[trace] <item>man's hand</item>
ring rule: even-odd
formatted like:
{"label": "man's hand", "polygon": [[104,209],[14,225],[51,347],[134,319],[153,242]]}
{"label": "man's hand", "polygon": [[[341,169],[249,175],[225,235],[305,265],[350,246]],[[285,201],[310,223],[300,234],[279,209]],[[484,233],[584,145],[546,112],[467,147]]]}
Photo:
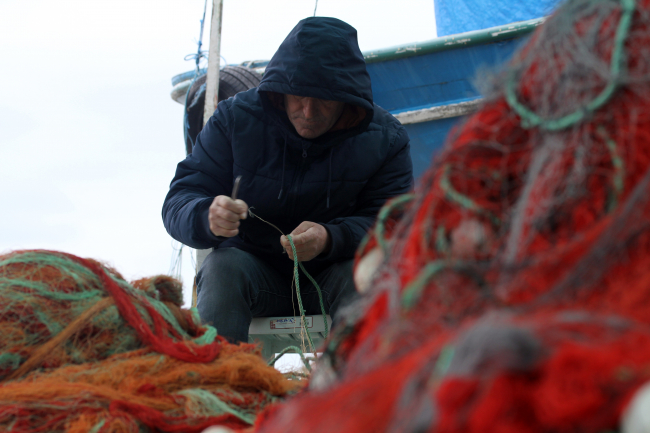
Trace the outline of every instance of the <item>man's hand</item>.
{"label": "man's hand", "polygon": [[[328,232],[322,225],[312,222],[304,221],[295,229],[290,234],[297,252],[298,260],[302,262],[311,260],[323,252],[328,252],[331,247],[331,240]],[[288,253],[290,259],[293,260],[293,252],[289,241],[287,237],[283,235],[280,239],[282,245]]]}
{"label": "man's hand", "polygon": [[229,237],[236,236],[239,232],[238,228],[240,224],[240,219],[246,219],[248,210],[247,204],[241,200],[232,200],[229,196],[221,195],[214,198],[209,210],[209,223],[211,232],[216,236]]}

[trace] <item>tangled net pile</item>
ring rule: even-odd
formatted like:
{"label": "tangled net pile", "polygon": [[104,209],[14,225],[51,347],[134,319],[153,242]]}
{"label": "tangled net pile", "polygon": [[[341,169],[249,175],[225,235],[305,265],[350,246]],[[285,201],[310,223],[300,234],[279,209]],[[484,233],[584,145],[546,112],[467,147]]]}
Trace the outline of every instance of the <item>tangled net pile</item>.
{"label": "tangled net pile", "polygon": [[214,328],[201,326],[193,311],[181,309],[181,284],[170,277],[160,276],[127,283],[117,272],[94,261],[59,252],[39,251],[22,251],[0,256],[0,422],[0,430],[4,432],[129,433],[152,432],[202,432],[207,426],[220,425],[236,429],[246,429],[252,425],[256,416],[263,408],[296,391],[296,385],[264,362],[254,345],[231,345],[217,335]]}
{"label": "tangled net pile", "polygon": [[325,353],[312,376],[310,392],[265,415],[258,432],[600,432],[619,428],[623,412],[636,391],[650,379],[650,0],[568,0],[520,49],[504,72],[491,79],[485,105],[454,132],[413,195],[398,198],[383,209],[377,226],[361,253],[362,258],[380,248],[385,258],[363,300],[347,313],[344,326],[335,328]]}

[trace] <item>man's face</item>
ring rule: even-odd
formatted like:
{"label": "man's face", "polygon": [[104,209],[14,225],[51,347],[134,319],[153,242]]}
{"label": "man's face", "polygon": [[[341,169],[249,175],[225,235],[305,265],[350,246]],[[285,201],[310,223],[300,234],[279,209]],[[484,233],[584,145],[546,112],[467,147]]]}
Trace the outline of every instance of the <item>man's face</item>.
{"label": "man's face", "polygon": [[285,94],[285,106],[288,117],[291,122],[300,136],[307,139],[311,139],[316,138],[330,130],[339,118],[343,110],[345,102],[326,100],[310,97],[305,97]]}

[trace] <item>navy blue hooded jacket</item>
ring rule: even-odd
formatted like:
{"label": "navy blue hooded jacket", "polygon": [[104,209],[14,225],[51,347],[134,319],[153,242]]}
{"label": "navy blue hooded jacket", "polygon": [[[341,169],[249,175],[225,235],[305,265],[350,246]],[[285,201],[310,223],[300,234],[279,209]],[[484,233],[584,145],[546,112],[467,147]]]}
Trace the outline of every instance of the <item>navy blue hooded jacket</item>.
{"label": "navy blue hooded jacket", "polygon": [[[378,211],[388,198],[410,191],[413,181],[408,134],[396,119],[373,103],[370,78],[357,42],[356,29],[337,19],[315,17],[302,20],[287,37],[269,63],[259,87],[239,94],[218,104],[217,109],[197,138],[192,154],[179,164],[163,207],[164,224],[171,236],[184,244],[198,249],[235,247],[257,255],[281,271],[290,274],[293,264],[283,252],[278,231],[256,218],[242,220],[238,235],[231,238],[216,237],[209,229],[208,212],[215,195],[231,195],[234,178],[242,176],[238,197],[247,203],[257,215],[279,227],[287,235],[303,221],[321,223],[331,235],[331,250],[304,264],[310,273],[318,272],[333,262],[352,258],[361,240],[374,223]],[[305,139],[298,135],[285,113],[283,93],[346,102],[344,111],[330,131],[315,139]]]}

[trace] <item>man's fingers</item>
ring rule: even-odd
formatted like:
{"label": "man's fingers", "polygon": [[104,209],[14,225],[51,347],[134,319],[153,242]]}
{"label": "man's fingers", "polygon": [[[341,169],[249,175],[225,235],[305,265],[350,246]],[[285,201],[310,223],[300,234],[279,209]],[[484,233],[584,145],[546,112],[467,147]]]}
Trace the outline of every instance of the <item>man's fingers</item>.
{"label": "man's fingers", "polygon": [[306,232],[310,229],[315,225],[315,223],[308,221],[304,221],[297,227],[291,232],[292,237],[295,237],[302,234]]}
{"label": "man's fingers", "polygon": [[[293,243],[297,250],[300,249],[297,247],[303,245],[308,242],[308,239],[304,237],[291,235],[291,240],[292,238]],[[291,245],[288,238],[287,237],[283,235],[280,240],[281,244],[286,248],[287,248],[291,249]]]}
{"label": "man's fingers", "polygon": [[[298,259],[298,261],[302,261],[306,255],[306,253],[304,252],[298,252],[298,251],[296,252]],[[293,253],[290,248],[287,252],[288,258],[293,261],[294,260]]]}
{"label": "man's fingers", "polygon": [[217,207],[211,210],[213,216],[226,221],[234,222],[238,222],[241,218],[240,214],[238,214],[222,207]]}
{"label": "man's fingers", "polygon": [[299,246],[297,245],[302,245],[312,240],[311,232],[307,231],[302,233],[296,234],[292,234],[291,236],[294,243],[294,245]]}
{"label": "man's fingers", "polygon": [[234,230],[239,228],[240,224],[239,219],[235,218],[226,219],[220,216],[218,212],[212,212],[211,210],[209,217],[210,226],[216,228],[222,228],[228,230]]}
{"label": "man's fingers", "polygon": [[[290,242],[286,236],[281,236],[281,243],[287,254],[289,259],[293,261],[293,251]],[[294,247],[299,260],[302,260],[304,254],[309,252],[309,247],[305,245],[297,245],[294,241]],[[293,240],[293,235],[292,238]]]}
{"label": "man's fingers", "polygon": [[211,227],[211,230],[214,234],[218,236],[229,237],[233,237],[238,235],[239,231],[238,229],[230,230],[225,229],[221,228],[216,229]]}
{"label": "man's fingers", "polygon": [[240,220],[245,219],[248,208],[247,204],[241,200],[232,200],[229,196],[216,196],[209,208],[209,216],[210,230],[217,236],[231,237],[236,236],[239,232]]}
{"label": "man's fingers", "polygon": [[248,205],[242,200],[237,199],[233,202],[238,206],[239,212],[238,210],[241,219],[246,219],[248,214]]}
{"label": "man's fingers", "polygon": [[[328,240],[328,234],[325,228],[319,224],[307,221],[300,224],[290,235],[292,239],[299,261],[308,261],[319,255],[327,248]],[[293,260],[292,248],[288,238],[283,235],[280,240],[281,244],[289,256],[289,258]]]}
{"label": "man's fingers", "polygon": [[224,195],[220,195],[215,198],[215,203],[220,207],[231,211],[237,213],[239,209],[234,200],[233,200],[229,197]]}
{"label": "man's fingers", "polygon": [[221,195],[216,197],[215,201],[218,206],[233,213],[241,216],[240,220],[241,219],[245,219],[248,209],[247,204],[242,200],[233,200],[229,197]]}
{"label": "man's fingers", "polygon": [[239,232],[238,228],[239,224],[238,222],[233,225],[229,225],[233,223],[223,222],[225,221],[210,220],[210,229],[214,234],[218,236],[231,237],[236,236]]}
{"label": "man's fingers", "polygon": [[213,218],[221,219],[232,222],[237,222],[242,219],[245,219],[247,215],[248,207],[244,201],[240,200],[233,201],[232,199],[226,196],[217,196],[210,207],[210,217]]}
{"label": "man's fingers", "polygon": [[221,228],[227,230],[235,230],[239,228],[240,224],[239,220],[232,222],[234,221],[231,221],[219,218],[214,218],[213,223],[216,227]]}

